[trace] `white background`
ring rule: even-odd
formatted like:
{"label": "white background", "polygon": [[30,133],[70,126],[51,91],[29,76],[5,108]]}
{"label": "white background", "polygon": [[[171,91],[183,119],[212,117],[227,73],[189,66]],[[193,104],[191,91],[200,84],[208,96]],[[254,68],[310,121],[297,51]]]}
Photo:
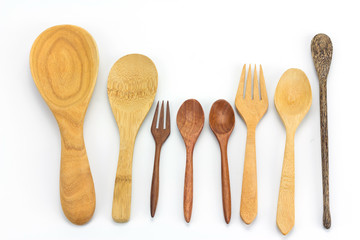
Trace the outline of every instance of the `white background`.
{"label": "white background", "polygon": [[[0,206],[0,239],[222,239],[281,239],[282,235],[276,227],[276,209],[285,141],[285,130],[273,104],[275,88],[283,72],[292,67],[303,69],[311,82],[313,102],[310,110],[298,129],[295,140],[296,190],[296,225],[286,238],[291,239],[313,238],[318,239],[354,239],[359,222],[359,145],[358,90],[360,83],[358,75],[360,47],[359,13],[356,1],[278,1],[208,1],[131,0],[115,1],[64,0],[60,1],[9,1],[0,0],[0,7]],[[100,56],[99,75],[85,119],[84,131],[86,147],[95,184],[97,205],[92,221],[83,226],[74,226],[63,215],[59,198],[60,134],[54,117],[37,90],[30,73],[29,54],[33,41],[44,29],[59,24],[73,24],[86,28],[97,42]],[[153,60],[159,73],[158,90],[155,100],[170,100],[172,133],[162,149],[160,169],[160,195],[155,219],[150,218],[150,190],[154,153],[154,143],[150,130],[155,104],[154,104],[139,131],[134,149],[131,221],[123,225],[112,221],[111,212],[114,182],[119,150],[119,135],[107,97],[107,78],[111,67],[116,60],[129,53],[143,53]],[[243,64],[263,65],[269,100],[269,109],[257,128],[258,198],[259,202],[257,219],[248,227],[239,217],[241,188],[246,135],[246,126],[237,113],[235,127],[228,146],[232,202],[232,220],[227,226],[223,217],[220,174],[220,153],[217,142],[208,125],[208,114],[213,102],[223,97],[233,105]],[[328,34],[332,39],[334,51],[328,82],[328,103],[330,166],[330,198],[332,225],[330,231],[322,227],[322,197],[319,110],[319,86],[310,51],[310,42],[314,35],[321,32]],[[185,164],[185,148],[175,122],[177,110],[184,100],[195,97],[202,104],[206,117],[203,131],[198,140],[194,154],[194,201],[191,223],[187,224],[183,217],[183,187]]]}

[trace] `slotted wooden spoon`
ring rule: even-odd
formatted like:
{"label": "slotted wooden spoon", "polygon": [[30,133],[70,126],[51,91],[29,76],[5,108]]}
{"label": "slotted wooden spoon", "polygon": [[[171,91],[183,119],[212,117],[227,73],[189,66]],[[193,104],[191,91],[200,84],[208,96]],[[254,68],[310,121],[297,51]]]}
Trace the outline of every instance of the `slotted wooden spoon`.
{"label": "slotted wooden spoon", "polygon": [[156,68],[153,62],[148,57],[138,54],[130,54],[119,59],[113,66],[109,74],[107,87],[110,104],[119,129],[120,137],[120,150],[116,175],[113,201],[112,216],[115,222],[126,222],[130,219],[131,201],[132,166],[133,152],[136,136],[141,125],[151,107],[154,100],[157,89],[158,81],[158,76]]}
{"label": "slotted wooden spoon", "polygon": [[61,204],[65,215],[73,224],[83,224],[89,221],[93,214],[95,207],[95,194],[94,185],[90,169],[83,138],[83,126],[85,114],[94,88],[97,76],[99,59],[96,43],[88,32],[79,27],[68,25],[60,25],[45,30],[35,41],[32,47],[30,55],[30,66],[32,75],[35,83],[41,95],[53,113],[58,123],[61,135],[61,155],[60,178],[60,194]]}

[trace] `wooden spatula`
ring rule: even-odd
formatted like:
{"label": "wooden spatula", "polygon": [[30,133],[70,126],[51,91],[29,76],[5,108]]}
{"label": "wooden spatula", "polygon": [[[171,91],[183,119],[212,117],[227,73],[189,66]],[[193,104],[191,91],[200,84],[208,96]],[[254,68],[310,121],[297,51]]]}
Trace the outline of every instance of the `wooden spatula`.
{"label": "wooden spatula", "polygon": [[83,224],[89,221],[94,213],[95,205],[95,190],[84,143],[83,132],[83,126],[85,114],[94,88],[97,76],[99,59],[96,43],[88,32],[79,27],[68,25],[60,25],[45,30],[35,41],[32,47],[30,55],[30,66],[32,75],[35,83],[39,91],[54,115],[58,123],[61,135],[61,155],[60,178],[60,194],[61,204],[65,215],[73,224]]}
{"label": "wooden spatula", "polygon": [[127,222],[130,218],[131,200],[132,166],[133,152],[136,136],[138,131],[154,100],[157,89],[158,80],[158,76],[156,68],[154,64],[148,57],[138,54],[130,54],[119,59],[113,66],[109,74],[107,87],[110,104],[119,129],[120,137],[120,150],[118,163],[115,182],[115,186],[113,200],[112,216],[115,222]]}

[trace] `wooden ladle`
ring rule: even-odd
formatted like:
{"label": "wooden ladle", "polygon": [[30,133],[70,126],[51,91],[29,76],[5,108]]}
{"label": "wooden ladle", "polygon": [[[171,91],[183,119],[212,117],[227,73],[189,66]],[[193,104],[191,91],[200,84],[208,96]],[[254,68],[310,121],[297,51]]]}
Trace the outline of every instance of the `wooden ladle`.
{"label": "wooden ladle", "polygon": [[83,224],[89,221],[94,213],[95,205],[95,190],[84,143],[83,132],[83,126],[85,114],[94,88],[97,76],[99,60],[97,47],[95,42],[89,33],[80,27],[68,25],[61,25],[52,27],[44,31],[35,41],[32,47],[30,55],[30,66],[32,75],[35,83],[41,95],[53,113],[58,123],[61,136],[60,193],[61,204],[65,215],[73,224]]}
{"label": "wooden ladle", "polygon": [[216,137],[219,143],[221,152],[221,162],[222,192],[223,210],[226,223],[229,223],[231,218],[231,196],[229,174],[228,161],[227,154],[227,150],[228,140],[233,130],[235,123],[235,119],[234,112],[230,104],[225,100],[217,100],[212,106],[210,111],[209,118],[209,122],[210,126]]}
{"label": "wooden ladle", "polygon": [[299,69],[289,69],[283,74],[278,83],[275,93],[275,106],[286,128],[286,140],[285,149],[280,186],[277,211],[277,225],[281,232],[285,235],[293,228],[295,220],[295,203],[294,199],[295,187],[294,145],[294,140],[296,129],[309,110],[312,102],[312,98],[311,87],[308,79],[304,72]]}
{"label": "wooden ladle", "polygon": [[331,226],[331,219],[329,201],[329,167],[328,144],[328,132],[327,109],[327,77],[329,72],[330,66],[332,60],[333,48],[331,40],[327,35],[323,34],[317,34],[313,39],[311,43],[311,50],[312,56],[316,70],[319,79],[320,93],[320,115],[321,137],[321,146],[322,168],[323,197],[323,224],[325,228],[329,229]]}
{"label": "wooden ladle", "polygon": [[193,196],[193,152],[195,144],[203,128],[204,122],[204,113],[202,108],[200,104],[197,100],[193,99],[189,99],[183,103],[178,111],[177,116],[177,125],[185,143],[186,149],[186,168],[185,172],[184,195],[184,215],[186,222],[190,222],[192,210]]}
{"label": "wooden ladle", "polygon": [[116,175],[113,199],[112,218],[117,222],[126,222],[130,219],[131,201],[132,169],[133,152],[136,136],[141,125],[153,103],[157,89],[158,81],[158,76],[156,68],[153,62],[148,57],[138,54],[130,54],[119,59],[112,67],[109,75],[107,84],[108,96],[113,113],[119,129],[120,137],[120,150]]}

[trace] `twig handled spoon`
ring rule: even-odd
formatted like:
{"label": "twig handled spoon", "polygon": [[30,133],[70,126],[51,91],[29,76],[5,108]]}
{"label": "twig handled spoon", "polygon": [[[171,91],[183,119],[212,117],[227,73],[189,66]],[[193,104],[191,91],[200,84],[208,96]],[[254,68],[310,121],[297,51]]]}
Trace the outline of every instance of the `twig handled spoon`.
{"label": "twig handled spoon", "polygon": [[295,189],[295,173],[294,150],[294,141],[296,129],[303,119],[309,110],[312,102],[312,98],[311,87],[308,79],[304,72],[299,69],[289,69],[283,74],[278,83],[275,93],[275,105],[286,129],[286,140],[284,157],[281,178],[277,211],[277,225],[282,234],[286,235],[294,226],[295,218],[295,203],[294,199]]}
{"label": "twig handled spoon", "polygon": [[83,126],[85,114],[94,88],[97,76],[99,60],[97,47],[95,42],[89,33],[80,27],[69,25],[58,25],[50,28],[44,31],[35,41],[32,47],[30,55],[30,66],[32,75],[35,83],[43,98],[53,113],[58,123],[61,135],[60,193],[61,204],[65,215],[72,223],[80,225],[89,221],[94,213],[95,207],[95,194],[94,185],[84,143],[83,132]]}
{"label": "twig handled spoon", "polygon": [[217,100],[212,106],[210,111],[209,118],[209,124],[219,143],[221,152],[221,172],[222,192],[223,210],[226,223],[229,223],[231,218],[231,195],[230,184],[228,163],[227,150],[228,140],[233,130],[235,123],[235,119],[234,112],[230,104],[225,100]]}
{"label": "twig handled spoon", "polygon": [[319,80],[320,90],[320,115],[321,137],[321,145],[322,167],[323,198],[323,224],[325,228],[329,229],[331,226],[331,219],[329,203],[329,168],[328,145],[328,133],[327,110],[327,78],[330,67],[333,52],[333,48],[331,40],[327,35],[323,34],[318,34],[312,39],[311,46],[311,50],[312,56]]}
{"label": "twig handled spoon", "polygon": [[200,104],[197,100],[193,99],[189,99],[183,103],[178,111],[177,116],[177,125],[181,135],[182,135],[186,148],[186,167],[185,171],[184,194],[184,215],[186,222],[190,222],[192,212],[193,198],[193,152],[195,144],[203,128],[204,122],[204,113],[202,108]]}

